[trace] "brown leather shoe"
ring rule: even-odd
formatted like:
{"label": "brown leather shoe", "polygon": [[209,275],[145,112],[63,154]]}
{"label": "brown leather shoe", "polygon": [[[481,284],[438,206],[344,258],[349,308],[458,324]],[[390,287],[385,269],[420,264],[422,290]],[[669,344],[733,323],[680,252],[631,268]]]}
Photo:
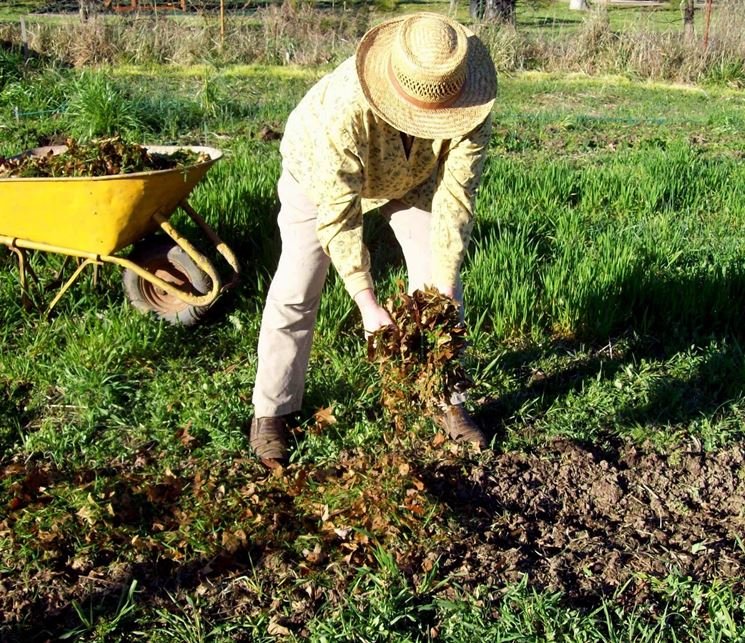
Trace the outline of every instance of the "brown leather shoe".
{"label": "brown leather shoe", "polygon": [[288,425],[285,417],[264,417],[258,418],[254,417],[251,423],[250,432],[250,445],[256,455],[264,465],[270,468],[287,464],[289,453],[287,442],[288,432]]}
{"label": "brown leather shoe", "polygon": [[477,445],[481,449],[488,447],[488,442],[485,435],[473,420],[461,403],[448,406],[440,413],[435,416],[435,422],[447,433],[449,437],[458,442],[466,442]]}

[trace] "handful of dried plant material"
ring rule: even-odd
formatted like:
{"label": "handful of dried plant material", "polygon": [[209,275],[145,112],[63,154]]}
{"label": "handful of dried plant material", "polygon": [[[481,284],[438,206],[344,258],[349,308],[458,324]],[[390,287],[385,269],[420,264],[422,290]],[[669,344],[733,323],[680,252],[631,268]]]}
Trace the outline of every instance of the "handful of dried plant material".
{"label": "handful of dried plant material", "polygon": [[466,375],[460,359],[466,344],[464,326],[461,321],[458,303],[431,288],[408,295],[400,283],[401,291],[384,304],[396,326],[383,328],[368,337],[368,359],[378,363],[381,379],[382,403],[397,419],[413,410],[435,413],[441,404],[448,403],[453,392],[461,392],[473,385]]}
{"label": "handful of dried plant material", "polygon": [[22,156],[11,159],[0,158],[0,178],[16,177],[21,178],[62,177],[95,177],[187,167],[209,159],[208,155],[185,149],[179,150],[172,154],[151,153],[143,146],[126,143],[119,136],[81,144],[72,139],[66,141],[67,150],[58,154],[48,153],[42,156]]}

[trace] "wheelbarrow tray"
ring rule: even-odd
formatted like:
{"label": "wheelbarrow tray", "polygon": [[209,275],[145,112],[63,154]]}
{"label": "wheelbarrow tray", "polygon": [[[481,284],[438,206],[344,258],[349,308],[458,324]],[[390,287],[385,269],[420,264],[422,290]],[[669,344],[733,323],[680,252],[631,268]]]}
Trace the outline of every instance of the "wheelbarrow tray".
{"label": "wheelbarrow tray", "polygon": [[[209,160],[181,168],[98,177],[32,178],[14,178],[0,179],[0,235],[96,255],[110,255],[149,234],[159,227],[153,216],[157,214],[167,218],[189,194],[206,173],[210,166],[222,156],[222,152],[214,148],[194,146],[146,146],[150,152],[169,154],[181,149],[209,154]],[[35,148],[24,154],[43,155],[52,150],[56,154],[65,150],[64,146]]]}

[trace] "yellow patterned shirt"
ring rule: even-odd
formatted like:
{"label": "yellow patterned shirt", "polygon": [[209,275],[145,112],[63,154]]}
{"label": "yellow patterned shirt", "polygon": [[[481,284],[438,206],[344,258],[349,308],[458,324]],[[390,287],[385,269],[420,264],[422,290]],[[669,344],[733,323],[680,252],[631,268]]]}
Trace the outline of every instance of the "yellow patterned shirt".
{"label": "yellow patterned shirt", "polygon": [[432,213],[433,285],[450,286],[455,284],[473,226],[473,203],[483,167],[485,153],[491,130],[491,116],[465,136],[446,140],[414,139],[408,157],[404,150],[401,133],[376,115],[366,102],[357,77],[354,58],[350,58],[312,87],[289,117],[280,148],[284,167],[317,206],[317,230],[320,243],[344,281],[351,297],[372,285],[369,254],[363,242],[362,213],[395,199]]}

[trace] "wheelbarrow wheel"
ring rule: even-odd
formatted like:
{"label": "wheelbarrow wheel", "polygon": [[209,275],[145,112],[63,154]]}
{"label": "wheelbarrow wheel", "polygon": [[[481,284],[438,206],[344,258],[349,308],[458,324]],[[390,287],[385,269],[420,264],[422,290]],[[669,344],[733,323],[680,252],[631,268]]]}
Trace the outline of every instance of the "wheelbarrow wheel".
{"label": "wheelbarrow wheel", "polygon": [[[205,294],[210,291],[211,280],[174,241],[167,237],[156,236],[144,240],[136,244],[129,258],[134,263],[163,280],[195,295]],[[210,306],[195,306],[184,302],[129,269],[125,269],[122,277],[125,294],[133,306],[140,311],[154,314],[158,317],[174,325],[192,326],[200,322]]]}

